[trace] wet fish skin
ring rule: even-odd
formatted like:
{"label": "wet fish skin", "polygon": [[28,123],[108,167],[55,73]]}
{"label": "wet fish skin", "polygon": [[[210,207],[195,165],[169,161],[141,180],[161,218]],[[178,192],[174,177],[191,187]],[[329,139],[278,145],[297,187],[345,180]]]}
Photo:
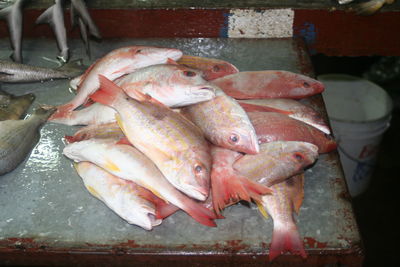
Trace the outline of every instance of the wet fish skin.
{"label": "wet fish skin", "polygon": [[[142,191],[147,190],[129,181],[124,180],[109,173],[103,169],[90,162],[81,162],[73,165],[82,179],[86,188],[92,195],[100,200],[118,215],[128,222],[128,223],[137,225],[146,230],[152,230],[153,227],[161,224],[162,220],[156,218],[156,205],[142,196],[147,193]],[[147,194],[151,194],[149,191]]]}
{"label": "wet fish skin", "polygon": [[100,75],[100,90],[90,96],[93,100],[112,107],[118,112],[117,121],[129,141],[138,149],[152,160],[165,176],[169,182],[173,184],[177,189],[194,198],[202,201],[207,198],[209,191],[210,174],[211,164],[211,157],[209,151],[209,146],[199,128],[180,114],[152,99],[145,99],[149,96],[142,95],[143,99],[140,102],[134,99],[130,99],[119,87],[105,77]]}
{"label": "wet fish skin", "polygon": [[318,159],[318,147],[310,143],[293,141],[278,141],[274,142],[266,143],[260,145],[260,153],[256,155],[245,155],[236,160],[233,164],[232,167],[237,173],[253,181],[264,185],[270,187],[285,180],[289,177],[302,173],[304,169],[312,165]]}
{"label": "wet fish skin", "polygon": [[276,141],[301,141],[311,143],[317,146],[319,153],[327,153],[337,148],[337,144],[332,136],[326,134],[311,126],[282,114],[273,112],[248,112],[248,115],[257,133],[258,140],[259,144]]}
{"label": "wet fish skin", "polygon": [[115,122],[110,123],[89,125],[85,127],[80,128],[77,132],[75,132],[73,136],[65,136],[65,139],[70,143],[81,141],[85,140],[98,138],[101,139],[113,139],[117,141],[125,137],[125,136],[118,124]]}
{"label": "wet fish skin", "polygon": [[179,191],[170,183],[150,159],[138,150],[132,146],[123,144],[115,144],[115,140],[99,139],[92,139],[66,145],[62,153],[76,162],[89,161],[101,167],[114,175],[127,180],[132,181],[146,188],[156,195],[182,209],[199,222],[205,225],[213,227],[217,225],[212,221],[217,217],[213,213]]}
{"label": "wet fish skin", "polygon": [[12,120],[0,121],[0,175],[4,174],[13,170],[23,161],[40,139],[40,135],[39,130],[42,124],[44,124],[49,116],[56,110],[54,109],[46,110],[38,107],[33,114],[28,118],[24,120]]}
{"label": "wet fish skin", "polygon": [[129,46],[116,49],[110,52],[91,65],[82,78],[77,95],[69,102],[61,106],[59,106],[57,112],[49,120],[62,117],[67,116],[69,112],[73,110],[86,101],[90,94],[94,93],[100,86],[98,75],[102,75],[111,80],[113,80],[126,74],[136,71],[137,69],[156,64],[161,64],[167,62],[168,59],[176,60],[180,58],[182,54],[181,50],[169,48],[163,48],[144,46]]}
{"label": "wet fish skin", "polygon": [[21,119],[21,118],[26,112],[29,108],[33,102],[35,98],[34,94],[29,93],[24,95],[18,96],[14,96],[10,94],[8,95],[9,99],[9,101],[7,105],[1,106],[0,104],[0,121],[7,120],[16,120]]}
{"label": "wet fish skin", "polygon": [[212,82],[223,90],[228,95],[236,99],[248,99],[271,98],[286,98],[299,99],[311,96],[320,93],[324,90],[324,86],[321,82],[306,76],[286,71],[266,70],[268,71],[255,71],[241,72],[229,75],[213,80]]}
{"label": "wet fish skin", "polygon": [[64,23],[63,0],[55,0],[55,4],[50,7],[43,12],[36,20],[36,24],[41,24],[45,23],[49,24],[53,31],[55,35],[58,47],[60,52],[57,58],[64,63],[68,62],[69,58],[69,48],[67,42],[67,38],[66,31]]}
{"label": "wet fish skin", "polygon": [[0,82],[11,83],[40,82],[48,80],[57,79],[68,79],[76,76],[82,73],[84,68],[80,59],[70,62],[58,68],[50,68],[40,67],[6,61],[0,60]]}
{"label": "wet fish skin", "polygon": [[169,107],[181,107],[209,100],[215,97],[215,86],[209,83],[201,77],[201,72],[178,64],[158,64],[145,67],[124,76],[116,80],[115,83],[123,89],[125,93],[134,98],[138,90],[143,94],[147,94],[158,101]]}
{"label": "wet fish skin", "polygon": [[201,70],[203,74],[204,79],[208,80],[208,81],[216,79],[221,77],[239,72],[239,70],[232,64],[226,61],[218,59],[204,57],[185,55],[184,54],[180,60],[178,60],[178,63],[189,67]]}
{"label": "wet fish skin", "polygon": [[262,197],[262,201],[259,205],[260,209],[262,207],[267,210],[274,222],[274,225],[271,244],[269,250],[269,257],[270,261],[274,260],[278,256],[287,251],[295,255],[299,255],[304,258],[307,257],[302,240],[298,231],[293,214],[294,212],[298,213],[304,197],[304,174],[300,174],[292,177],[280,183],[276,184],[271,187],[274,191],[274,194],[266,195]]}
{"label": "wet fish skin", "polygon": [[216,97],[211,100],[186,107],[181,109],[182,114],[186,116],[201,129],[208,140],[215,145],[236,151],[245,153],[254,154],[258,153],[259,149],[255,130],[246,113],[238,103],[219,89],[216,89]]}
{"label": "wet fish skin", "polygon": [[7,21],[9,31],[10,35],[11,44],[13,51],[10,57],[13,61],[18,62],[22,62],[22,53],[21,49],[22,45],[22,39],[23,9],[25,0],[16,0],[12,5],[0,10],[0,19],[6,19]]}
{"label": "wet fish skin", "polygon": [[322,131],[327,134],[331,134],[329,127],[320,114],[310,107],[298,101],[291,99],[271,98],[273,99],[262,99],[240,100],[237,102],[243,107],[246,112],[255,111],[261,111],[274,112],[281,113],[287,115],[292,118],[301,121],[310,125]]}

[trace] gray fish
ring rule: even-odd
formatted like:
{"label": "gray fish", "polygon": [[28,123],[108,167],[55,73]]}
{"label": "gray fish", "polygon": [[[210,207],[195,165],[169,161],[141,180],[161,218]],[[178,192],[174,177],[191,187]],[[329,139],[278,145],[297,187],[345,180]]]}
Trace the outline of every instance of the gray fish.
{"label": "gray fish", "polygon": [[83,72],[85,68],[82,64],[81,60],[72,61],[56,69],[33,66],[7,61],[0,60],[0,82],[13,83],[32,82],[36,82],[54,79],[66,79],[75,77],[79,75]]}
{"label": "gray fish", "polygon": [[21,118],[26,112],[29,108],[35,98],[34,94],[31,93],[19,96],[15,96],[4,92],[4,91],[0,90],[0,121],[9,120],[17,120]]}
{"label": "gray fish", "polygon": [[40,15],[36,21],[36,24],[47,23],[50,25],[56,37],[57,43],[60,53],[57,58],[64,63],[69,60],[69,50],[67,42],[67,38],[66,31],[64,23],[63,0],[55,0],[55,4],[50,7]]}
{"label": "gray fish", "polygon": [[10,35],[10,39],[13,52],[10,57],[11,57],[13,61],[18,62],[22,62],[22,54],[21,50],[22,38],[22,26],[23,20],[22,11],[25,0],[16,0],[12,5],[0,10],[0,19],[3,19],[7,21],[9,31]]}
{"label": "gray fish", "polygon": [[47,119],[55,110],[54,108],[48,110],[41,108],[37,108],[34,113],[27,120],[12,120],[0,121],[0,175],[2,175],[13,170],[23,161],[40,139],[40,134],[39,129],[47,120]]}

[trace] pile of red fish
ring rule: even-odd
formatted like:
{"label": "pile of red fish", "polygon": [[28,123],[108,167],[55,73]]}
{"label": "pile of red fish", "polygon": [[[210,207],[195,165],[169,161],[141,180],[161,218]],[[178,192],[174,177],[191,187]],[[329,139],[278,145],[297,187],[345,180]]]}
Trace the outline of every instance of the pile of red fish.
{"label": "pile of red fish", "polygon": [[310,107],[297,100],[321,93],[325,87],[319,82],[306,76],[285,71],[271,71],[239,72],[235,66],[223,60],[184,55],[177,49],[140,46],[131,46],[114,50],[95,62],[83,75],[72,80],[71,87],[77,89],[77,94],[71,101],[59,107],[49,121],[71,125],[87,125],[66,139],[69,143],[62,152],[75,162],[75,167],[89,192],[101,200],[116,213],[130,223],[149,230],[158,225],[168,216],[181,209],[203,225],[216,227],[214,220],[223,218],[220,212],[226,207],[242,200],[255,202],[263,214],[269,213],[274,221],[274,228],[269,255],[271,260],[285,251],[307,257],[292,214],[298,212],[303,200],[304,169],[311,166],[317,159],[319,153],[326,153],[336,149],[336,144],[330,135],[329,128],[319,114]]}

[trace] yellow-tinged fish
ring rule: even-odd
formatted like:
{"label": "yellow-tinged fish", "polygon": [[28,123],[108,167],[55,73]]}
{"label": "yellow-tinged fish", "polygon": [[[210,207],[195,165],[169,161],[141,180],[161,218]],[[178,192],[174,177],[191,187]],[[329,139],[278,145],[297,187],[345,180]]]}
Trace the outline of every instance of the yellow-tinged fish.
{"label": "yellow-tinged fish", "polygon": [[117,120],[120,126],[126,136],[131,143],[153,161],[165,176],[175,187],[189,196],[202,201],[206,199],[209,193],[209,188],[211,161],[209,146],[200,129],[180,114],[161,104],[151,98],[148,98],[139,92],[138,97],[143,97],[141,102],[134,99],[130,99],[118,86],[103,76],[100,76],[100,90],[91,96],[93,100],[112,107],[118,112]]}
{"label": "yellow-tinged fish", "polygon": [[196,124],[203,132],[206,138],[215,145],[243,153],[255,154],[259,152],[259,147],[255,130],[246,113],[240,105],[232,98],[228,96],[221,90],[217,88],[216,97],[211,100],[182,108],[181,112]]}
{"label": "yellow-tinged fish", "polygon": [[[262,201],[259,204],[260,209],[265,208],[270,216],[272,217],[274,225],[272,240],[269,251],[269,259],[272,260],[283,253],[287,252],[307,258],[307,256],[294,219],[294,212],[298,213],[303,201],[304,193],[304,174],[300,174],[292,177],[272,186],[274,193],[262,197]],[[265,213],[262,209],[261,213]]]}
{"label": "yellow-tinged fish", "polygon": [[116,122],[111,122],[113,123],[100,124],[88,125],[90,126],[83,127],[76,132],[73,136],[65,136],[65,139],[70,143],[81,141],[94,138],[107,139],[112,139],[117,141],[125,137],[125,136],[119,126]]}
{"label": "yellow-tinged fish", "polygon": [[204,225],[212,227],[216,226],[213,220],[216,218],[215,214],[192,199],[183,194],[167,181],[164,176],[151,160],[138,150],[130,145],[119,144],[115,144],[115,140],[99,139],[92,139],[70,144],[64,148],[63,153],[68,157],[76,162],[89,161],[108,171],[112,174],[119,177],[136,183],[151,191],[152,193],[166,201],[169,202],[182,209],[200,223]]}
{"label": "yellow-tinged fish", "polygon": [[89,162],[81,162],[73,165],[82,179],[87,190],[94,196],[103,202],[117,214],[129,223],[137,225],[147,230],[151,230],[155,226],[161,224],[162,219],[156,219],[156,203],[152,202],[147,195],[151,194],[150,192],[134,183],[117,177],[94,164]]}

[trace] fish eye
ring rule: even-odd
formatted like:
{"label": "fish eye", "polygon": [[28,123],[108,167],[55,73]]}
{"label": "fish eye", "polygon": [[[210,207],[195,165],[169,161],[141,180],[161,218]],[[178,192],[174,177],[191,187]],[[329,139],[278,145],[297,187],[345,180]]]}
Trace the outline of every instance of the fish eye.
{"label": "fish eye", "polygon": [[137,54],[142,52],[141,48],[140,50],[139,48],[136,52]]}
{"label": "fish eye", "polygon": [[239,136],[236,134],[231,134],[229,138],[230,142],[236,144],[239,140]]}
{"label": "fish eye", "polygon": [[220,67],[218,65],[214,65],[216,66],[213,66],[212,70],[215,72],[219,72],[220,71]]}
{"label": "fish eye", "polygon": [[192,71],[184,71],[183,74],[188,77],[192,77],[196,76],[196,73]]}
{"label": "fish eye", "polygon": [[308,82],[303,82],[303,86],[307,88],[311,86],[310,85]]}
{"label": "fish eye", "polygon": [[196,173],[201,173],[203,169],[203,167],[202,166],[197,164],[198,165],[195,165],[194,169]]}
{"label": "fish eye", "polygon": [[303,155],[299,153],[295,153],[294,156],[295,159],[299,161],[303,160],[304,159]]}

